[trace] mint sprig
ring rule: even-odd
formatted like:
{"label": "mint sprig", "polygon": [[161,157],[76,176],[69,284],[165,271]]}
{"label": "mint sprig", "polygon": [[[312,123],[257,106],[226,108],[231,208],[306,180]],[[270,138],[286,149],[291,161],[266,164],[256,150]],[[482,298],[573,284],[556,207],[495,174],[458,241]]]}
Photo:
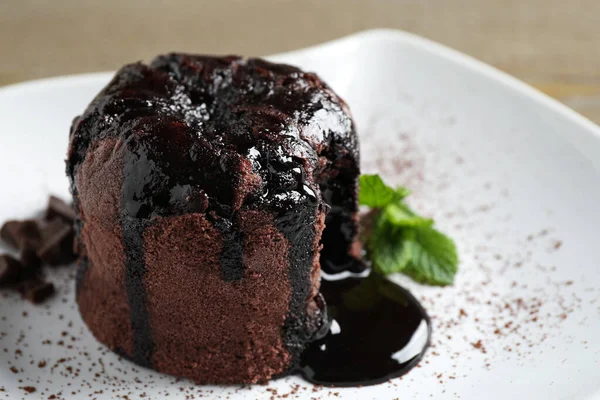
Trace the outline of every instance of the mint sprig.
{"label": "mint sprig", "polygon": [[419,216],[405,204],[403,200],[410,192],[404,188],[395,189],[386,185],[378,175],[361,175],[360,180],[360,192],[359,201],[361,205],[370,207],[376,211],[371,214],[374,219],[372,226],[372,231],[366,242],[367,253],[370,258],[374,271],[384,275],[400,272],[412,277],[416,281],[432,285],[448,285],[453,283],[458,266],[458,256],[455,244],[450,238],[435,229],[433,220]]}
{"label": "mint sprig", "polygon": [[360,180],[359,204],[374,208],[382,208],[389,204],[397,202],[401,202],[404,198],[410,194],[410,191],[404,188],[400,188],[396,190],[386,185],[378,175],[361,175]]}

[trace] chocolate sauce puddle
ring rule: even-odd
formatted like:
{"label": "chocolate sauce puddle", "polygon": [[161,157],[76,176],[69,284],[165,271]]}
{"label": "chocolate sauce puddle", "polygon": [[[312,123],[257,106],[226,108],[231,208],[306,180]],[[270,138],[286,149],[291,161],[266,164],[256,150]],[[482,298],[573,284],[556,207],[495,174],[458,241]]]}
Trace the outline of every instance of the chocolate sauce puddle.
{"label": "chocolate sauce puddle", "polygon": [[361,274],[354,274],[347,272],[335,275],[323,274],[320,290],[326,301],[330,322],[329,330],[325,336],[311,343],[302,355],[299,372],[310,382],[330,386],[363,386],[381,383],[404,374],[420,361],[430,343],[431,325],[430,320],[424,309],[415,297],[402,287],[376,274],[369,274],[368,270]]}

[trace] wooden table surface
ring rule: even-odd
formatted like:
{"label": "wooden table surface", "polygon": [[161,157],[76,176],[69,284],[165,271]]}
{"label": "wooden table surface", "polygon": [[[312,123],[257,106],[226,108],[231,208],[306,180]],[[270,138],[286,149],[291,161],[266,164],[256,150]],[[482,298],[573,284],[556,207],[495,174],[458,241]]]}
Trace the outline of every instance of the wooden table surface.
{"label": "wooden table surface", "polygon": [[148,59],[158,53],[173,50],[209,53],[238,53],[248,55],[263,55],[306,46],[370,28],[383,27],[403,29],[419,34],[469,54],[520,78],[556,98],[600,124],[600,0],[273,0],[47,0],[0,0],[0,85],[39,77],[115,69],[126,62]]}

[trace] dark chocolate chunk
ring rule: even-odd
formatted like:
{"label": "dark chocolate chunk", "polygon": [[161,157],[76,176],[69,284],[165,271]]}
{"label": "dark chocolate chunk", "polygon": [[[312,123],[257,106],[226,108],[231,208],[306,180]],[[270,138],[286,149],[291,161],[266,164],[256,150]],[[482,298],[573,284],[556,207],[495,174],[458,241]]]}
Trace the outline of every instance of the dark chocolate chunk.
{"label": "dark chocolate chunk", "polygon": [[20,226],[18,230],[19,235],[18,238],[18,244],[17,248],[21,248],[22,243],[24,239],[28,239],[37,247],[41,243],[42,237],[39,221],[31,219],[22,221]]}
{"label": "dark chocolate chunk", "polygon": [[58,198],[52,196],[49,200],[47,210],[44,218],[19,221],[15,220],[6,222],[0,230],[0,239],[21,252],[18,260],[8,255],[0,255],[0,287],[7,287],[17,291],[25,298],[33,303],[37,304],[42,302],[54,294],[55,288],[52,283],[44,281],[41,268],[42,264],[57,265],[69,264],[76,259],[73,246],[74,236],[73,222],[74,216],[73,208]]}
{"label": "dark chocolate chunk", "polygon": [[45,216],[46,220],[51,220],[56,217],[58,217],[62,219],[69,224],[73,223],[75,218],[75,214],[72,206],[68,204],[59,198],[54,196],[50,196],[47,209]]}
{"label": "dark chocolate chunk", "polygon": [[74,232],[72,227],[63,223],[55,223],[56,219],[50,222],[44,231],[44,240],[37,252],[38,257],[45,263],[54,266],[68,264],[74,261],[76,257],[73,251]]}
{"label": "dark chocolate chunk", "polygon": [[0,287],[4,287],[13,285],[18,283],[20,279],[22,270],[22,266],[20,262],[14,258],[10,256],[5,254],[0,256]]}
{"label": "dark chocolate chunk", "polygon": [[41,261],[37,254],[37,250],[38,244],[28,238],[24,238],[21,243],[20,248],[21,248],[20,255],[20,261],[25,269],[37,270],[41,265]]}
{"label": "dark chocolate chunk", "polygon": [[71,225],[67,223],[59,217],[56,217],[52,219],[47,221],[40,221],[41,229],[41,242],[38,247],[38,251],[41,247],[43,247],[45,243],[54,238],[60,232],[65,229],[71,229]]}
{"label": "dark chocolate chunk", "polygon": [[0,229],[0,238],[5,242],[11,246],[17,248],[19,244],[18,238],[20,237],[19,230],[22,222],[13,220],[11,221],[7,221]]}
{"label": "dark chocolate chunk", "polygon": [[5,223],[0,230],[0,237],[9,245],[17,249],[21,249],[21,244],[25,238],[27,239],[35,245],[39,245],[41,238],[41,230],[36,220],[29,220],[19,221],[13,220]]}
{"label": "dark chocolate chunk", "polygon": [[55,293],[55,288],[53,284],[49,282],[45,282],[40,280],[33,280],[25,282],[23,296],[31,302],[35,304],[38,304],[44,301],[50,297]]}

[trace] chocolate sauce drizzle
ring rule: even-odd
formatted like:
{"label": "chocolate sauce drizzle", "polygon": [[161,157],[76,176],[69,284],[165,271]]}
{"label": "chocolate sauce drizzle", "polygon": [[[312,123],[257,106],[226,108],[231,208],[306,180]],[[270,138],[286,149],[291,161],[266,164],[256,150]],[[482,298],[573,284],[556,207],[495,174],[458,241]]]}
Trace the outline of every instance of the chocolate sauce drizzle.
{"label": "chocolate sauce drizzle", "polygon": [[[311,277],[310,276],[314,254],[315,226],[315,205],[303,203],[293,212],[285,213],[275,220],[276,227],[286,238],[290,246],[288,253],[288,270],[289,280],[292,287],[289,309],[282,332],[285,345],[294,358],[299,357],[305,343],[313,336],[315,328],[307,319],[306,300],[309,295]],[[319,325],[326,321],[314,321]]]}
{"label": "chocolate sauce drizzle", "polygon": [[235,216],[230,220],[218,217],[213,218],[212,225],[222,233],[223,247],[220,257],[220,267],[221,279],[230,282],[242,279],[244,275],[244,269],[243,238],[240,229],[235,222]]}
{"label": "chocolate sauce drizzle", "polygon": [[332,386],[361,386],[377,384],[405,374],[420,361],[429,345],[431,332],[431,322],[425,311],[416,298],[400,286],[376,274],[369,275],[369,270],[362,274],[343,273],[336,275],[323,275],[321,290],[326,302],[330,319],[330,327],[326,336],[310,343],[302,356],[299,371],[305,379],[314,383]]}
{"label": "chocolate sauce drizzle", "polygon": [[133,335],[133,353],[130,358],[142,366],[151,367],[152,363],[153,341],[147,302],[147,293],[144,283],[146,271],[144,244],[144,233],[151,220],[147,218],[150,207],[145,203],[143,194],[148,177],[152,169],[152,163],[148,158],[145,147],[139,145],[134,141],[129,141],[128,146],[130,151],[126,153],[124,164],[124,179],[122,189],[122,206],[121,225],[125,256],[125,282],[130,312],[130,318]]}
{"label": "chocolate sauce drizzle", "polygon": [[129,301],[131,324],[133,332],[133,350],[132,359],[137,363],[146,367],[151,367],[152,363],[151,360],[153,349],[153,344],[152,333],[150,325],[147,303],[147,292],[144,286],[144,277],[146,272],[145,257],[143,245],[143,235],[147,225],[147,220],[137,219],[127,216],[122,216],[122,223],[123,241],[125,246],[126,266],[126,272],[125,279],[127,294]]}

